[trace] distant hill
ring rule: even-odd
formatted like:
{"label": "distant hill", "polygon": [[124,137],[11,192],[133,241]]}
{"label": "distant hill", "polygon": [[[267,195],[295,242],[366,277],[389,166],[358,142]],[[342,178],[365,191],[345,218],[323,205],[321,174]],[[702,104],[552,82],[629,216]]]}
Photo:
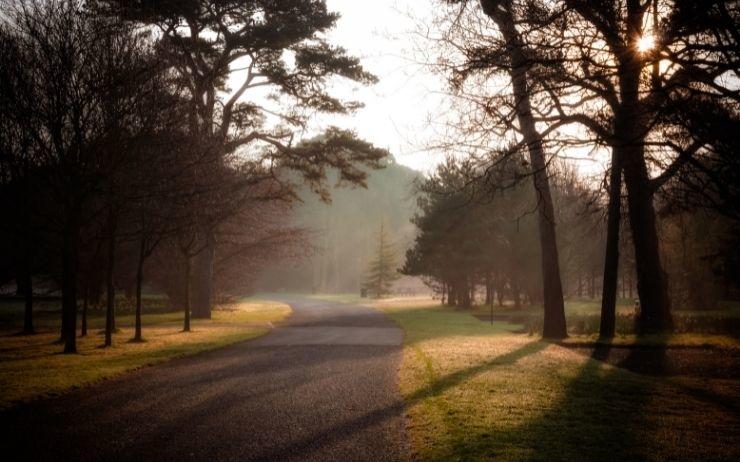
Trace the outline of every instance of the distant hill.
{"label": "distant hill", "polygon": [[[404,252],[411,244],[415,235],[415,227],[409,222],[417,207],[412,185],[415,179],[422,177],[420,172],[398,164],[391,160],[386,168],[371,172],[368,178],[367,189],[342,187],[333,189],[331,204],[325,204],[307,190],[301,192],[302,203],[295,206],[293,224],[309,230],[316,250],[314,255],[298,262],[286,262],[265,271],[257,284],[258,290],[328,293],[358,292],[382,219],[396,247],[399,267],[403,264]],[[409,281],[400,281],[399,285],[408,285]]]}

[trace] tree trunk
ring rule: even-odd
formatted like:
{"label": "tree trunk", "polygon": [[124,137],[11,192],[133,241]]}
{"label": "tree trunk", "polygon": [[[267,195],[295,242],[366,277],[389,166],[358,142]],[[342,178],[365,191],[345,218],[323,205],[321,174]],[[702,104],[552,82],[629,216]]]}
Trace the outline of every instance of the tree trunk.
{"label": "tree trunk", "polygon": [[62,308],[61,325],[60,332],[59,343],[65,344],[66,349],[66,336],[68,331],[67,322],[69,317],[65,314],[64,305],[64,294],[62,294]]}
{"label": "tree trunk", "polygon": [[465,277],[460,279],[458,287],[456,290],[458,302],[457,304],[458,308],[467,309],[471,307],[470,288]]}
{"label": "tree trunk", "polygon": [[643,158],[628,160],[625,165],[625,182],[627,186],[630,222],[635,250],[637,277],[637,289],[641,310],[641,314],[637,320],[637,325],[639,333],[657,333],[670,331],[672,324],[665,275],[661,266],[658,244],[658,239],[651,193],[648,186],[647,178],[647,171]]}
{"label": "tree trunk", "polygon": [[592,269],[590,273],[589,288],[589,298],[593,300],[594,298],[595,300],[596,293],[596,289],[595,282],[596,278],[595,271]]}
{"label": "tree trunk", "polygon": [[215,237],[212,231],[209,231],[206,238],[207,242],[205,247],[194,259],[195,267],[193,272],[194,280],[192,299],[192,314],[194,318],[210,319],[214,293],[213,288],[213,266],[215,255]]}
{"label": "tree trunk", "polygon": [[62,339],[64,343],[64,353],[77,353],[76,336],[77,296],[76,297],[79,233],[79,212],[75,205],[67,210],[67,222],[65,226],[63,239],[62,270]]}
{"label": "tree trunk", "polygon": [[24,297],[26,292],[25,284],[26,284],[25,278],[23,274],[18,274],[15,279],[16,283],[16,288],[15,295],[18,297]]}
{"label": "tree trunk", "polygon": [[184,298],[185,302],[184,307],[184,319],[183,332],[190,332],[191,303],[191,257],[186,255],[185,272],[185,279]]}
{"label": "tree trunk", "polygon": [[621,176],[620,153],[619,148],[614,148],[612,152],[612,162],[610,176],[607,227],[606,245],[602,292],[602,298],[600,322],[600,337],[605,339],[612,338],[615,332],[616,306],[619,257],[619,232],[621,217]]}
{"label": "tree trunk", "polygon": [[[620,90],[623,110],[615,119],[615,135],[620,144],[625,146],[622,163],[626,187],[631,231],[635,252],[637,279],[637,290],[640,301],[641,314],[636,319],[638,333],[657,333],[670,331],[672,324],[666,281],[660,259],[652,190],[645,161],[644,142],[644,118],[639,99],[639,82],[643,62],[636,56],[624,59],[619,68]],[[641,24],[631,24],[637,20],[629,20],[630,29],[639,30]],[[638,10],[636,4],[631,6],[629,10]]]}
{"label": "tree trunk", "polygon": [[23,285],[24,287],[24,292],[23,294],[25,303],[24,314],[24,321],[23,334],[31,334],[35,333],[33,321],[33,284],[30,266],[27,261],[24,265],[24,273],[23,277],[24,281]]}
{"label": "tree trunk", "polygon": [[87,319],[88,305],[89,301],[88,292],[88,288],[86,284],[83,293],[83,303],[81,325],[81,337],[86,337],[88,332]]}
{"label": "tree trunk", "polygon": [[496,295],[499,307],[504,307],[505,287],[506,283],[504,277],[501,273],[498,273],[496,280]]}
{"label": "tree trunk", "polygon": [[135,330],[134,341],[138,342],[142,341],[142,322],[141,318],[142,312],[142,296],[143,272],[145,257],[145,239],[142,237],[140,242],[139,255],[137,266],[136,281],[136,296],[135,319]]}
{"label": "tree trunk", "polygon": [[485,279],[485,298],[484,305],[491,305],[493,302],[493,285],[491,275],[487,273]]}
{"label": "tree trunk", "polygon": [[511,289],[513,302],[516,309],[521,309],[520,290],[518,282],[512,282]]}
{"label": "tree trunk", "polygon": [[565,338],[567,334],[555,228],[554,209],[552,200],[542,139],[536,128],[530,102],[527,78],[528,66],[523,44],[515,27],[515,21],[510,11],[503,11],[496,0],[480,0],[485,13],[497,23],[507,45],[507,50],[511,60],[510,72],[516,107],[517,117],[524,141],[527,145],[533,170],[533,182],[538,201],[538,221],[541,251],[541,268],[543,279],[544,322],[543,327],[543,337],[557,339]]}
{"label": "tree trunk", "polygon": [[99,309],[101,306],[102,290],[101,292],[102,284],[101,273],[99,265],[99,260],[96,252],[96,256],[93,262],[93,268],[89,271],[87,287],[89,302],[92,307]]}
{"label": "tree trunk", "polygon": [[112,335],[115,329],[115,290],[114,281],[115,251],[116,241],[115,237],[116,231],[116,218],[112,206],[109,210],[107,229],[108,235],[107,263],[106,268],[106,314],[105,347],[112,345]]}

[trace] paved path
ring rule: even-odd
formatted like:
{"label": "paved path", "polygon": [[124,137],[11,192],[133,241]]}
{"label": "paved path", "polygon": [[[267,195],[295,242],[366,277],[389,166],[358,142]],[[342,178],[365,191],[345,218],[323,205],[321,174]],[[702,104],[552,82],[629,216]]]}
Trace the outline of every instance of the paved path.
{"label": "paved path", "polygon": [[403,417],[403,404],[396,385],[396,371],[400,361],[402,333],[384,315],[368,308],[316,301],[289,301],[295,312],[272,332],[258,339],[133,372],[118,379],[0,414],[0,449],[5,456],[19,449],[27,456],[17,460],[118,460],[299,461],[378,461],[405,460],[408,456]]}

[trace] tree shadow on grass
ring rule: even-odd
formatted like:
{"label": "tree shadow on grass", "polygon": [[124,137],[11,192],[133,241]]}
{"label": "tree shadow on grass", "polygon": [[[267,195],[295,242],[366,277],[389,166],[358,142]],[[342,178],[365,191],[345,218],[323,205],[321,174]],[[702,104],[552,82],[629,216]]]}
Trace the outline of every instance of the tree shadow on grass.
{"label": "tree shadow on grass", "polygon": [[[698,377],[703,379],[710,378],[727,378],[722,375],[711,375],[703,371],[698,372],[675,370],[678,368],[669,361],[669,351],[677,348],[662,344],[619,346],[617,349],[607,344],[596,344],[590,357],[636,373],[653,377],[664,377],[685,376]],[[740,401],[735,397],[716,393],[708,389],[690,385],[676,380],[669,380],[670,384],[679,388],[693,398],[740,415]],[[681,347],[677,350],[690,350],[694,348]],[[621,350],[615,359],[614,355],[615,350]],[[622,358],[624,350],[628,351],[627,355]]]}
{"label": "tree shadow on grass", "polygon": [[[737,460],[720,437],[712,434],[729,432],[724,436],[732,438],[731,419],[709,429],[707,423],[715,424],[715,418],[721,414],[727,418],[735,409],[705,389],[691,390],[662,378],[666,365],[666,347],[657,345],[646,348],[634,348],[612,368],[606,364],[615,351],[610,344],[597,346],[573,379],[566,383],[562,395],[543,412],[512,428],[476,430],[454,436],[445,454],[438,459],[481,460],[569,461],[693,460]],[[701,408],[681,401],[682,396],[702,400],[713,406]],[[448,416],[449,427],[460,425]],[[644,371],[638,375],[627,370]]]}
{"label": "tree shadow on grass", "polygon": [[[651,381],[604,365],[603,361],[609,354],[610,346],[606,345],[596,349],[592,358],[588,359],[575,377],[565,385],[564,391],[558,400],[543,412],[512,428],[475,430],[473,434],[468,432],[454,436],[446,453],[439,460],[454,458],[460,460],[488,460],[567,461],[574,460],[595,461],[624,460],[645,460],[650,431],[646,418],[646,408],[650,401]],[[453,429],[456,422],[447,422]]]}
{"label": "tree shadow on grass", "polygon": [[441,394],[446,390],[455,386],[479,374],[500,366],[512,365],[521,359],[527,356],[538,353],[547,347],[547,342],[535,341],[526,344],[519,348],[482,363],[441,377],[436,379],[425,387],[406,397],[407,404],[414,404],[423,399]]}

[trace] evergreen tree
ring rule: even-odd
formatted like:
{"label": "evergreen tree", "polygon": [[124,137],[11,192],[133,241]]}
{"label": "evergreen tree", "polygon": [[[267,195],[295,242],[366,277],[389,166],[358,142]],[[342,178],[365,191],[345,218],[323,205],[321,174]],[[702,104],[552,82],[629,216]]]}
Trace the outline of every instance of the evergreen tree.
{"label": "evergreen tree", "polygon": [[376,253],[368,266],[367,274],[362,287],[370,294],[378,298],[390,292],[392,285],[400,276],[396,268],[398,264],[394,246],[387,235],[382,221],[381,223],[377,241]]}

